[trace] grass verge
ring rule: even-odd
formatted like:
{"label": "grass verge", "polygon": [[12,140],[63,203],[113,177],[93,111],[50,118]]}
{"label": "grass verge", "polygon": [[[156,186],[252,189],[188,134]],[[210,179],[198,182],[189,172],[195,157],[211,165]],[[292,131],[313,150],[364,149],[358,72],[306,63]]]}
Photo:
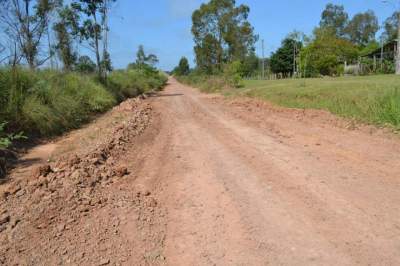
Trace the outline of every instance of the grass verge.
{"label": "grass verge", "polygon": [[97,81],[96,77],[74,73],[62,73],[57,71],[45,70],[33,71],[23,68],[0,68],[0,123],[8,122],[6,131],[10,133],[24,131],[27,135],[46,136],[56,135],[79,126],[90,119],[94,114],[104,112],[126,98],[135,96],[150,89],[160,88],[165,82],[165,76],[157,72],[151,73],[142,73],[138,70],[122,71],[117,71],[110,74],[109,81],[105,85]]}
{"label": "grass verge", "polygon": [[345,77],[335,78],[313,79],[304,79],[300,80],[296,79],[265,81],[251,80],[245,81],[244,88],[232,90],[227,94],[250,96],[267,100],[279,105],[291,108],[307,108],[327,110],[343,117],[355,119],[360,121],[377,125],[388,125],[400,130],[400,77],[393,75],[379,75],[377,76]]}
{"label": "grass verge", "polygon": [[334,114],[344,117],[358,120],[359,121],[380,126],[388,126],[400,131],[400,76],[392,75],[361,76],[355,77],[324,78],[306,79],[262,80],[248,80],[244,81],[244,86],[238,88],[234,88],[221,77],[213,77],[191,75],[183,77],[178,77],[178,80],[184,83],[198,88],[204,92],[220,92],[227,96],[242,96],[253,97],[266,100],[278,105],[291,108],[314,109],[327,110]]}

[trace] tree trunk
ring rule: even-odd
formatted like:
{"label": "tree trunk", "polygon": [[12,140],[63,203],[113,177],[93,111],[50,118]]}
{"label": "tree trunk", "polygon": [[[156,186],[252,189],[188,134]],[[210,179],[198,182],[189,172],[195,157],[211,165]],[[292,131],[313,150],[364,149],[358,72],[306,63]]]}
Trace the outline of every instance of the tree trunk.
{"label": "tree trunk", "polygon": [[[108,1],[106,0],[104,0],[103,15],[102,21],[103,33],[103,61],[110,59],[108,57],[107,59],[108,51],[108,18],[107,14],[108,10]],[[103,78],[106,82],[107,78],[107,67],[103,67],[106,69],[103,69],[104,73],[103,74]]]}
{"label": "tree trunk", "polygon": [[33,37],[30,28],[30,16],[29,9],[30,9],[29,5],[30,1],[25,0],[25,6],[26,22],[25,29],[22,34],[25,34],[26,40],[25,39],[24,50],[25,56],[28,63],[30,69],[33,70],[35,69],[35,59],[33,43]]}
{"label": "tree trunk", "polygon": [[[98,75],[101,79],[102,77],[102,70],[100,54],[99,47],[99,34],[98,29],[97,27],[94,33],[95,33],[95,47],[96,61],[98,69]],[[92,14],[94,19],[95,25],[98,26],[97,22],[97,18],[95,13],[93,14]]]}

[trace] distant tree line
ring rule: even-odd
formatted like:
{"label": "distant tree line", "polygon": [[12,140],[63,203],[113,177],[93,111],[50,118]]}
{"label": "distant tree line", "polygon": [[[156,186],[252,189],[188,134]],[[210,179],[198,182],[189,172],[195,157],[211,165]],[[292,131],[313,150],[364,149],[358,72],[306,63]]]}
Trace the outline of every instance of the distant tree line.
{"label": "distant tree line", "polygon": [[[392,16],[386,19],[381,27],[373,10],[358,13],[350,17],[343,6],[329,3],[322,12],[320,23],[314,30],[311,36],[307,36],[303,33],[296,31],[290,33],[282,41],[281,46],[267,58],[260,58],[255,53],[255,44],[259,39],[248,19],[250,8],[245,5],[236,6],[236,0],[212,0],[207,3],[201,5],[199,9],[195,10],[192,16],[192,32],[195,44],[194,49],[196,67],[191,70],[201,74],[223,74],[234,65],[237,72],[241,77],[261,76],[261,64],[266,65],[265,72],[279,74],[278,77],[301,76],[341,75],[344,71],[344,65],[360,62],[360,58],[380,48],[384,44],[396,39],[400,12],[394,12]],[[190,72],[187,59],[183,57],[173,72],[178,75],[186,75]],[[386,68],[373,68],[376,72],[380,71],[385,73],[394,71],[394,60],[384,58],[379,62]],[[364,58],[363,62],[372,66],[375,62]],[[377,33],[380,28],[384,30],[378,40]]]}
{"label": "distant tree line", "polygon": [[[305,36],[304,34],[296,32],[290,34],[283,40],[280,48],[271,55],[269,67],[272,73],[279,73],[282,77],[295,75],[302,76],[339,75],[343,74],[345,63],[349,64],[361,62],[361,57],[379,49],[382,45],[397,38],[397,32],[399,17],[399,13],[395,11],[392,16],[385,20],[382,26],[383,30],[382,34],[379,39],[375,38],[380,28],[378,19],[372,10],[355,14],[351,19],[342,5],[336,5],[329,3],[323,11],[321,15],[319,26],[315,28],[311,36]],[[380,60],[381,64],[385,63],[392,67],[379,68],[375,67],[374,72],[394,72],[394,53],[391,60],[384,59]],[[372,65],[377,63],[371,60],[366,59],[362,62],[370,65],[370,71],[374,71]]]}

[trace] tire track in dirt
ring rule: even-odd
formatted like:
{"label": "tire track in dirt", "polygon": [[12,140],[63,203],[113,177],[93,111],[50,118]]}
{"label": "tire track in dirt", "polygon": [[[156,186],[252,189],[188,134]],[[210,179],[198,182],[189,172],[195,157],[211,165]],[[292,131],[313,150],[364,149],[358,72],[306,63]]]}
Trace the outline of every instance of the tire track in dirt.
{"label": "tire track in dirt", "polygon": [[[253,114],[249,111],[226,105],[224,100],[203,95],[172,80],[164,95],[154,100],[155,110],[159,110],[164,124],[168,124],[169,148],[164,161],[169,167],[161,182],[164,187],[164,203],[168,211],[167,233],[165,243],[165,256],[169,265],[262,265],[266,264],[299,265],[333,265],[398,264],[400,260],[396,250],[400,243],[399,230],[399,214],[396,210],[400,201],[398,176],[400,168],[395,159],[383,154],[395,154],[400,150],[398,141],[370,135],[364,132],[340,129],[322,122],[308,123],[270,110],[266,119],[258,118],[258,124],[247,118]],[[378,145],[375,153],[366,153],[362,140],[367,145]],[[268,120],[271,127],[263,125],[263,120]],[[304,137],[307,131],[311,136]]]}

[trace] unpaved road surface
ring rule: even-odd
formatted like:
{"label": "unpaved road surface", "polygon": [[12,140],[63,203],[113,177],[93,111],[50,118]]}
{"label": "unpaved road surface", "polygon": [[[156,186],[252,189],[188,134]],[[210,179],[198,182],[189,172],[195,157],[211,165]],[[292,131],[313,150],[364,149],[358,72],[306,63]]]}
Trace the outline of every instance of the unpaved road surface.
{"label": "unpaved road surface", "polygon": [[[141,137],[128,143],[121,159],[134,174],[105,188],[104,193],[111,190],[117,196],[120,190],[124,200],[118,199],[116,203],[91,211],[76,220],[90,224],[99,219],[98,231],[107,231],[100,236],[80,236],[81,222],[69,228],[69,243],[74,246],[60,254],[66,258],[60,264],[173,265],[400,265],[400,142],[398,137],[367,127],[358,128],[354,125],[323,112],[281,109],[255,100],[242,99],[230,100],[221,97],[202,94],[171,79],[166,89],[158,95],[145,100],[152,106],[152,122]],[[129,202],[129,195],[146,190],[145,195],[151,198]],[[95,261],[93,254],[99,254],[99,242],[104,256]],[[58,261],[47,259],[53,255],[45,254],[40,257],[44,261]],[[82,256],[75,248],[88,250]],[[118,234],[108,233],[110,225]],[[30,255],[29,249],[23,254]]]}
{"label": "unpaved road surface", "polygon": [[282,113],[254,108],[249,111],[246,105],[227,105],[219,98],[213,99],[173,81],[153,106],[162,114],[160,140],[155,142],[154,152],[162,154],[161,165],[157,161],[152,169],[157,169],[156,175],[163,177],[164,201],[168,210],[167,230],[164,254],[169,265],[391,265],[400,265],[400,146],[398,142],[360,132],[337,128],[325,121],[296,119],[295,113]]}

